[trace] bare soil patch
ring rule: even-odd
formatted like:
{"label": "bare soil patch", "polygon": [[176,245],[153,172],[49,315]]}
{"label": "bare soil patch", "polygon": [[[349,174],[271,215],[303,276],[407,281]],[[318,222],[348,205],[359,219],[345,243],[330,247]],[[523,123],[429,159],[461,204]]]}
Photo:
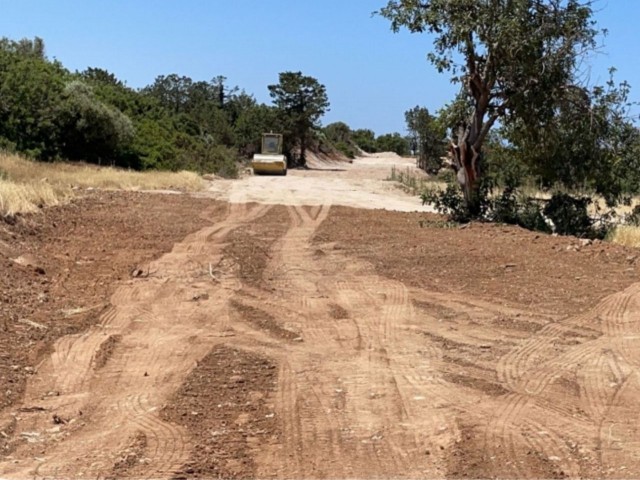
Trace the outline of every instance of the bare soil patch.
{"label": "bare soil patch", "polygon": [[255,478],[256,472],[253,451],[261,446],[278,441],[277,422],[270,400],[277,386],[277,367],[271,360],[252,353],[224,346],[217,346],[207,355],[189,375],[171,403],[162,411],[162,419],[187,427],[195,444],[191,457],[180,472],[176,474],[176,478]]}
{"label": "bare soil patch", "polygon": [[[114,289],[115,282],[129,277],[131,272],[167,251],[178,241],[210,222],[198,216],[200,212],[216,203],[210,200],[195,199],[185,195],[165,195],[117,192],[93,192],[65,206],[44,209],[41,213],[19,217],[13,224],[0,223],[0,266],[2,273],[0,277],[0,410],[7,408],[21,398],[27,378],[34,373],[36,366],[53,341],[61,336],[79,332],[97,322]],[[9,452],[10,428],[0,424],[0,429],[8,435],[0,435],[0,457]],[[12,260],[20,256],[32,258],[28,265],[20,265]]]}
{"label": "bare soil patch", "polygon": [[258,222],[243,226],[231,232],[228,238],[228,246],[223,250],[224,258],[236,265],[239,279],[248,286],[259,287],[265,282],[263,276],[275,242],[283,236],[287,229],[287,216],[285,207],[277,206],[270,209]]}
{"label": "bare soil patch", "polygon": [[[9,278],[0,277],[1,310],[6,336],[0,335],[0,397],[7,389],[18,392],[4,403],[23,417],[0,428],[9,438],[38,430],[43,443],[23,444],[1,467],[10,472],[36,472],[42,454],[51,470],[71,459],[67,474],[84,462],[96,476],[127,477],[320,478],[533,477],[537,478],[631,476],[640,468],[637,457],[638,338],[640,299],[635,251],[599,242],[584,246],[576,239],[540,235],[511,227],[477,224],[455,229],[436,216],[323,206],[312,207],[223,204],[181,196],[95,193],[80,201],[0,228],[0,261]],[[71,417],[62,411],[36,411],[40,402],[16,404],[26,377],[43,382],[35,368],[56,337],[85,330],[92,343],[73,337],[90,371],[70,376],[66,389],[70,401],[87,391],[95,400],[76,423],[55,425],[54,413],[65,421]],[[87,438],[100,446],[80,460],[70,454]],[[102,318],[109,333],[90,327]],[[65,376],[55,369],[52,384]],[[34,400],[31,386],[23,398]],[[197,217],[207,207],[207,218]]]}
{"label": "bare soil patch", "polygon": [[272,315],[265,311],[240,302],[236,300],[232,300],[229,305],[236,310],[242,320],[247,322],[256,328],[260,329],[277,338],[291,341],[300,338],[297,333],[283,327],[277,319]]}
{"label": "bare soil patch", "polygon": [[314,239],[317,244],[334,243],[337,250],[370,262],[380,275],[399,280],[415,287],[431,290],[480,296],[495,301],[503,300],[523,307],[561,314],[573,313],[590,306],[609,294],[622,290],[640,279],[640,255],[636,250],[598,241],[583,247],[574,237],[556,237],[528,231],[518,227],[490,224],[474,223],[464,227],[444,228],[434,227],[442,218],[432,214],[358,210],[346,207],[333,207]]}

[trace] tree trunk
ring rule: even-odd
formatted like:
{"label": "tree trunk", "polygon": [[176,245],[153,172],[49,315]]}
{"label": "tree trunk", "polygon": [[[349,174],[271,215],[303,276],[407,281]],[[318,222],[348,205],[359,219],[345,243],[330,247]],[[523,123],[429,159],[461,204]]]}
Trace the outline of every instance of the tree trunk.
{"label": "tree trunk", "polygon": [[482,155],[481,151],[477,150],[473,146],[478,136],[476,130],[472,125],[459,129],[457,144],[452,144],[450,150],[453,162],[453,167],[456,172],[457,180],[463,192],[464,197],[469,213],[473,216],[478,216],[481,212],[481,201],[479,188],[481,171]]}
{"label": "tree trunk", "polygon": [[303,134],[300,139],[300,152],[299,165],[302,167],[306,167],[306,156],[305,158],[306,150],[306,136],[307,135]]}

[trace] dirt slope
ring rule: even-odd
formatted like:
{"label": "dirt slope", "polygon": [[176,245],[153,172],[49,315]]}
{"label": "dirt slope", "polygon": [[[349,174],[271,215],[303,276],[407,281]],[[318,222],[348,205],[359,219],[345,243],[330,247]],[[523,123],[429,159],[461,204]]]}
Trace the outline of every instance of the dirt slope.
{"label": "dirt slope", "polygon": [[[92,327],[57,340],[29,380],[23,398],[3,410],[0,418],[10,423],[14,450],[0,459],[0,477],[263,478],[605,477],[634,479],[640,471],[637,417],[640,303],[635,253],[604,244],[578,246],[576,240],[537,236],[516,228],[472,226],[462,230],[441,228],[441,220],[420,215],[334,207],[330,186],[336,175],[357,191],[369,175],[371,189],[357,192],[370,206],[412,201],[377,184],[386,165],[379,159],[344,172],[312,171],[299,176],[323,194],[315,206],[299,205],[309,195],[282,185],[268,195],[285,205],[234,203],[204,210],[204,223],[134,275],[115,282],[107,307]],[[249,182],[217,187],[216,198],[254,199],[259,184]]]}

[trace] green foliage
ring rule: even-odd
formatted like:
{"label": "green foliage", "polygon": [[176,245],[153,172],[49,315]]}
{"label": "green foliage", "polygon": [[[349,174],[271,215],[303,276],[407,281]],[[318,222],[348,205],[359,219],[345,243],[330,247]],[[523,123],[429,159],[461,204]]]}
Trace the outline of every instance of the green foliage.
{"label": "green foliage", "polygon": [[418,166],[429,173],[436,174],[442,166],[442,162],[441,158],[446,152],[446,144],[444,140],[446,135],[446,129],[442,127],[435,117],[431,116],[427,108],[417,106],[405,112],[405,118],[410,139],[411,146],[411,150],[415,151],[418,156]]}
{"label": "green foliage", "polygon": [[[607,212],[596,219],[589,214],[588,208],[592,201],[589,197],[574,197],[565,193],[556,193],[542,208],[543,201],[528,197],[512,185],[499,187],[486,177],[479,190],[480,196],[481,216],[474,216],[470,214],[459,186],[449,182],[444,190],[428,189],[421,194],[422,204],[432,204],[437,211],[448,216],[451,221],[463,223],[476,219],[517,225],[530,230],[576,236],[582,238],[604,238],[613,226],[613,212]],[[626,218],[632,222],[637,217],[638,209],[635,217],[631,215]]]}
{"label": "green foliage", "polygon": [[575,198],[567,194],[560,193],[552,196],[552,197],[544,209],[545,215],[550,218],[555,227],[555,232],[561,235],[574,235],[580,237],[590,237],[595,235],[593,228],[593,221],[589,215],[587,208],[592,202],[590,198],[586,197]]}
{"label": "green foliage", "polygon": [[3,144],[14,145],[16,150],[32,156],[46,159],[56,155],[56,134],[54,122],[54,112],[60,100],[68,74],[59,64],[44,61],[44,47],[41,40],[36,38],[33,42],[26,40],[15,42],[5,39],[0,40],[0,135]]}
{"label": "green foliage", "polygon": [[57,62],[46,59],[42,39],[31,40],[0,40],[0,147],[42,159],[67,158],[140,169],[190,169],[202,172],[212,172],[229,177],[237,176],[237,164],[241,157],[249,157],[259,148],[261,133],[269,131],[280,131],[284,129],[275,108],[258,104],[253,97],[235,87],[227,87],[225,78],[220,76],[205,82],[174,74],[157,77],[153,84],[141,90],[130,89],[113,74],[100,68],[89,68],[79,73],[71,74]]}
{"label": "green foliage", "polygon": [[508,186],[494,199],[489,202],[489,219],[498,223],[513,224],[518,225],[526,229],[548,233],[552,232],[551,226],[545,221],[540,203],[533,199],[527,198],[523,195],[513,186]]}
{"label": "green foliage", "polygon": [[547,122],[533,127],[522,122],[513,122],[505,133],[512,142],[511,155],[534,175],[542,187],[548,189],[558,185],[571,189],[577,189],[602,195],[610,206],[638,193],[640,186],[640,132],[629,120],[629,86],[624,82],[617,86],[611,78],[606,87],[589,88],[573,87],[556,109],[555,113]]}
{"label": "green foliage", "polygon": [[636,227],[640,227],[640,205],[636,205],[629,214],[626,215],[624,219],[626,224],[631,225]]}
{"label": "green foliage", "polygon": [[425,190],[420,196],[422,201],[423,205],[431,204],[439,212],[448,216],[453,221],[463,223],[469,222],[472,218],[466,205],[465,200],[459,187],[449,182],[444,190],[440,190],[435,188]]}
{"label": "green foliage", "polygon": [[[555,95],[572,82],[575,67],[580,57],[579,53],[595,46],[596,31],[591,20],[591,3],[578,0],[522,0],[509,2],[492,0],[392,0],[378,12],[390,21],[394,32],[405,26],[412,33],[428,32],[434,36],[433,51],[428,54],[428,59],[440,72],[451,71],[453,81],[460,83],[470,97],[475,97],[473,90],[477,75],[484,81],[489,95],[488,109],[502,115],[533,119],[550,112]],[[500,99],[509,102],[502,109]]]}
{"label": "green foliage", "polygon": [[63,156],[72,160],[83,160],[99,163],[109,160],[115,165],[115,160],[130,146],[134,136],[134,130],[131,120],[118,109],[105,104],[96,98],[90,87],[78,81],[73,81],[66,86],[62,96],[62,100],[56,109],[54,122],[57,128],[60,152]]}
{"label": "green foliage", "polygon": [[354,159],[355,158],[357,154],[357,150],[354,148],[352,144],[345,142],[340,141],[340,142],[335,143],[334,145],[338,151],[339,151],[348,158],[350,159]]}
{"label": "green foliage", "polygon": [[319,128],[319,120],[330,108],[325,86],[321,84],[313,77],[305,76],[300,72],[281,72],[279,76],[279,83],[267,86],[271,97],[278,112],[279,118],[284,127],[285,143],[285,150],[291,153],[294,147],[293,142],[297,142],[300,150],[300,164],[305,165],[305,151],[310,140],[311,134],[314,130]]}
{"label": "green foliage", "polygon": [[374,153],[378,152],[377,147],[375,134],[372,130],[366,129],[358,129],[353,131],[351,137],[352,139],[359,148],[365,152],[370,153]]}
{"label": "green foliage", "polygon": [[444,112],[445,125],[453,130],[457,148],[452,151],[452,160],[469,209],[479,211],[476,204],[479,186],[486,171],[483,167],[482,150],[489,133],[498,120],[507,128],[515,124],[536,128],[549,122],[576,83],[576,68],[583,54],[595,46],[596,31],[592,19],[591,0],[519,0],[513,1],[485,0],[391,0],[378,13],[389,20],[394,31],[405,28],[414,33],[430,33],[433,39],[433,49],[427,56],[439,72],[450,72],[452,82],[460,84],[460,94]]}
{"label": "green foliage", "polygon": [[357,147],[355,142],[352,137],[353,133],[348,125],[343,122],[335,122],[323,128],[323,132],[326,139],[339,151],[348,158],[352,159],[356,157],[357,153]]}
{"label": "green foliage", "polygon": [[269,132],[279,133],[284,131],[284,127],[280,123],[276,110],[272,107],[265,105],[259,105],[255,104],[247,108],[242,109],[239,113],[235,125],[235,142],[237,147],[242,155],[249,157],[260,150],[262,134]]}
{"label": "green foliage", "polygon": [[399,133],[395,132],[378,136],[375,142],[377,152],[394,152],[401,156],[409,155],[409,141]]}
{"label": "green foliage", "polygon": [[420,194],[428,189],[428,183],[426,179],[417,175],[414,169],[408,168],[401,170],[398,169],[394,166],[392,166],[390,175],[386,180],[398,182],[399,186],[406,192],[412,195],[416,195]]}
{"label": "green foliage", "polygon": [[[491,181],[485,180],[480,189],[481,219],[501,223],[518,225],[527,229],[551,233],[551,228],[545,220],[541,206],[536,200],[527,198],[516,189],[512,187],[506,187],[496,196],[492,196]],[[424,191],[421,197],[423,204],[432,204],[436,210],[448,216],[450,220],[462,223],[468,222],[478,217],[471,215],[466,205],[465,199],[459,186],[452,182],[447,184],[445,190],[432,189]]]}

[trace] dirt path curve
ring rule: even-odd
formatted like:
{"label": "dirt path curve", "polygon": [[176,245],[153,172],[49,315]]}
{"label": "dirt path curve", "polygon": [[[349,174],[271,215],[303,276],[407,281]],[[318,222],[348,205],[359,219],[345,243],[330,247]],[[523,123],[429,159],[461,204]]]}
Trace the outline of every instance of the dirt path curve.
{"label": "dirt path curve", "polygon": [[[640,394],[640,285],[612,295],[583,314],[561,319],[494,299],[411,289],[400,281],[382,277],[366,262],[345,256],[331,244],[316,244],[313,237],[336,203],[370,207],[414,208],[417,202],[380,183],[389,166],[376,158],[362,160],[340,172],[311,170],[287,178],[261,177],[215,186],[210,195],[231,200],[225,218],[188,237],[138,275],[119,286],[99,325],[82,334],[61,338],[31,380],[22,405],[16,410],[16,435],[26,440],[0,467],[0,478],[107,478],[120,471],[137,478],[167,478],[184,475],[184,466],[197,446],[185,429],[162,419],[159,412],[202,358],[221,344],[271,359],[279,368],[271,405],[281,434],[273,441],[250,443],[257,478],[433,478],[449,476],[494,477],[637,477],[640,468],[637,399]],[[260,257],[267,262],[257,281],[247,281],[241,274],[242,266],[223,253],[238,228],[247,236],[258,235],[267,214],[283,208],[282,233]],[[243,413],[235,425],[248,421]]]}

